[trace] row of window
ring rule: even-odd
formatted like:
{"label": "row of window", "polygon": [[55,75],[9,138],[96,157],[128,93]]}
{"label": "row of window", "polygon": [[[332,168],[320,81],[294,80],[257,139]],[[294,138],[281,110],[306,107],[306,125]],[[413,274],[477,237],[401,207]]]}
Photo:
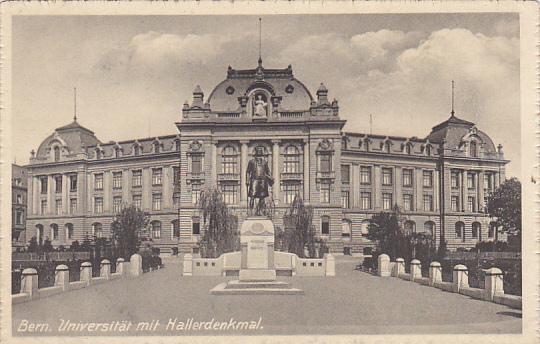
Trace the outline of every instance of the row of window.
{"label": "row of window", "polygon": [[[138,156],[143,153],[141,144],[135,143],[133,146],[133,155]],[[161,153],[162,144],[159,142],[153,142],[153,149],[152,153]],[[123,149],[120,147],[114,147],[114,157],[118,158],[123,156]],[[103,150],[99,148],[95,148],[96,159],[100,160],[103,156]],[[179,152],[180,150],[180,140],[174,140],[174,151]],[[54,160],[57,161],[59,160]]]}
{"label": "row of window", "polygon": [[[77,198],[70,198],[69,201],[69,214],[75,214],[77,211],[77,207],[78,203]],[[56,199],[55,202],[54,214],[59,215],[63,213],[63,203],[62,199]],[[47,213],[48,204],[47,200],[41,200],[40,207],[40,214],[43,215]]]}
{"label": "row of window", "polygon": [[[363,210],[369,210],[373,209],[372,202],[372,192],[360,192],[360,202],[359,207]],[[403,210],[408,211],[412,211],[416,210],[414,204],[414,198],[412,194],[404,194],[402,199],[403,203]],[[393,199],[393,193],[382,193],[382,210],[391,210],[394,204]],[[434,202],[433,195],[429,194],[423,194],[423,211],[434,211]],[[342,190],[342,207],[347,209],[351,207],[350,198],[350,192],[347,190]]]}
{"label": "row of window", "polygon": [[[372,166],[360,166],[360,185],[372,185]],[[393,168],[382,167],[381,169],[382,183],[383,186],[393,186]],[[413,169],[402,169],[402,187],[413,187]],[[429,188],[433,187],[434,182],[433,171],[429,170],[424,170],[422,174],[423,187]],[[351,180],[350,165],[341,165],[342,183],[349,184]]]}
{"label": "row of window", "polygon": [[[153,168],[152,170],[151,181],[153,186],[161,186],[163,181],[163,172],[162,168]],[[122,189],[123,183],[123,172],[119,171],[117,172],[113,172],[112,181],[112,187],[117,190]],[[131,182],[132,187],[142,187],[142,170],[135,170],[131,171],[132,175]],[[103,190],[103,173],[94,174],[94,190]],[[179,175],[179,170],[176,165],[173,169],[173,174],[174,178],[173,183],[177,184]]]}
{"label": "row of window", "polygon": [[[479,241],[482,241],[482,225],[478,222],[472,222],[471,228],[470,237]],[[465,228],[465,223],[459,221],[455,223],[455,233],[456,237],[462,239],[463,242],[465,242],[467,238],[467,232]],[[494,223],[491,223],[488,228],[488,238],[493,238],[495,233],[496,227]]]}
{"label": "row of window", "polygon": [[[467,189],[476,189],[479,176],[478,172],[467,172],[466,175]],[[491,173],[484,173],[484,190],[492,190],[494,185],[494,175]],[[451,171],[451,187],[455,189],[459,188],[461,184],[460,179],[461,171]]]}
{"label": "row of window", "polygon": [[[63,175],[54,175],[53,178],[54,184],[54,188],[56,193],[61,193],[63,189]],[[77,192],[77,175],[75,174],[68,175],[69,181],[69,192]],[[48,190],[48,176],[42,176],[39,178],[40,184],[40,190],[41,194],[47,194]]]}

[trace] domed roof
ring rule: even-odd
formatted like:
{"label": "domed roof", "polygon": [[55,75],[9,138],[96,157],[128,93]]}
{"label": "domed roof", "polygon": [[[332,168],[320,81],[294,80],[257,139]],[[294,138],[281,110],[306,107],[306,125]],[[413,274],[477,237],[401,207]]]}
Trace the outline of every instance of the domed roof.
{"label": "domed roof", "polygon": [[47,159],[52,145],[57,143],[71,155],[85,152],[85,147],[94,145],[101,143],[97,138],[92,131],[82,126],[75,120],[73,122],[65,126],[57,128],[54,133],[47,137],[40,145],[35,156],[38,160],[43,159]]}
{"label": "domed roof", "polygon": [[262,62],[256,69],[242,70],[237,70],[233,69],[229,66],[226,79],[217,85],[211,93],[208,99],[212,111],[222,112],[235,111],[240,108],[238,97],[248,96],[249,92],[259,86],[271,91],[272,95],[281,97],[280,108],[285,111],[290,111],[305,110],[309,109],[313,98],[306,86],[293,76],[291,65],[284,69],[267,69],[262,67]]}

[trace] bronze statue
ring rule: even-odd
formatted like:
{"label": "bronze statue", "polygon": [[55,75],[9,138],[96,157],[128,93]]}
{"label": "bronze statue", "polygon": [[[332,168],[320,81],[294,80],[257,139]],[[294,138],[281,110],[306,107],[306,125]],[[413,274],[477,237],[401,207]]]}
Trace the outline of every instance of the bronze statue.
{"label": "bronze statue", "polygon": [[273,185],[274,181],[270,174],[270,170],[267,161],[262,157],[264,156],[263,147],[256,147],[254,157],[249,161],[246,172],[246,181],[248,196],[248,209],[252,214],[256,198],[257,202],[255,210],[255,215],[259,216],[263,215],[265,204],[265,200],[269,195],[269,188]]}

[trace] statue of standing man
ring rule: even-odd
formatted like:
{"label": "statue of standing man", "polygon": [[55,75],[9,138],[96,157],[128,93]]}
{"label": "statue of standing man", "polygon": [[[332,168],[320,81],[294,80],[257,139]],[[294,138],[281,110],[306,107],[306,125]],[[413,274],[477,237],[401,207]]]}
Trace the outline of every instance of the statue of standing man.
{"label": "statue of standing man", "polygon": [[[246,173],[246,183],[248,191],[248,208],[252,213],[255,207],[255,215],[259,216],[263,215],[265,203],[265,199],[269,196],[269,188],[273,185],[274,181],[270,174],[268,163],[264,158],[264,154],[263,147],[255,147],[255,155],[248,163]],[[256,208],[255,205],[255,199],[257,200]]]}
{"label": "statue of standing man", "polygon": [[254,115],[257,117],[266,117],[267,111],[266,112],[267,103],[262,99],[262,95],[260,93],[255,101],[254,99]]}

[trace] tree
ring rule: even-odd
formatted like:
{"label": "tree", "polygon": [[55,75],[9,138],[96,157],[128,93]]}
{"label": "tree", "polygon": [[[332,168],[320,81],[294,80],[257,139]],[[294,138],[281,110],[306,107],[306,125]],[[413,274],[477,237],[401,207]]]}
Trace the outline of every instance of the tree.
{"label": "tree", "polygon": [[373,216],[370,221],[367,238],[375,242],[379,252],[388,254],[393,259],[399,258],[401,255],[405,260],[404,251],[408,251],[410,241],[406,236],[403,230],[404,219],[398,206],[397,205],[389,212],[381,212]]}
{"label": "tree", "polygon": [[119,251],[120,256],[129,259],[132,255],[138,251],[140,244],[141,232],[147,228],[150,218],[148,213],[142,211],[134,205],[127,205],[122,207],[121,211],[116,216],[112,224],[113,239]]}
{"label": "tree", "polygon": [[[489,215],[495,219],[495,224],[499,227],[501,232],[506,232],[513,234],[520,235],[522,226],[521,205],[521,183],[516,177],[505,180],[492,194],[488,196],[487,205],[487,211]],[[498,237],[498,228],[495,232],[495,241]]]}
{"label": "tree", "polygon": [[202,213],[204,228],[204,233],[201,241],[202,255],[206,257],[213,258],[217,257],[224,253],[239,250],[239,238],[237,217],[231,213],[230,209],[224,201],[221,192],[216,188],[202,190],[198,205]]}
{"label": "tree", "polygon": [[37,238],[34,235],[29,241],[28,247],[27,250],[28,252],[33,253],[37,252],[38,246]]}
{"label": "tree", "polygon": [[53,251],[53,248],[51,240],[48,238],[46,238],[43,244],[43,252],[49,252]]}
{"label": "tree", "polygon": [[285,213],[284,220],[288,221],[288,225],[285,231],[285,247],[287,247],[289,252],[297,254],[301,258],[305,258],[305,249],[307,248],[309,256],[313,258],[316,254],[316,249],[315,245],[316,241],[315,236],[315,229],[312,223],[313,217],[313,207],[305,205],[301,197],[297,195]]}

